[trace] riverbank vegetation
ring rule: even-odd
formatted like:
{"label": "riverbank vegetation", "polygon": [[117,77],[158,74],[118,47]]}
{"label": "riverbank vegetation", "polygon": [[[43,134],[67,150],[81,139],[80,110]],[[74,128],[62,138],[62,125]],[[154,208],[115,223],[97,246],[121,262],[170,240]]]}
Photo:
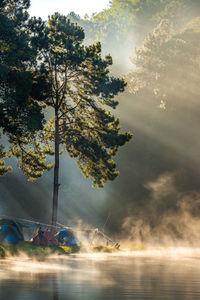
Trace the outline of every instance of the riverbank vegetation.
{"label": "riverbank vegetation", "polygon": [[26,241],[24,242],[20,242],[16,244],[0,245],[0,257],[2,258],[11,256],[26,255],[29,257],[34,257],[43,258],[46,256],[55,254],[56,255],[64,255],[69,254],[76,253],[80,251],[80,247],[78,246],[67,247],[61,246],[54,246],[48,247],[36,246],[31,243],[31,242]]}
{"label": "riverbank vegetation", "polygon": [[76,246],[54,246],[48,247],[36,246],[31,243],[31,242],[26,241],[24,242],[20,242],[17,244],[4,245],[0,245],[0,258],[3,258],[12,256],[12,257],[16,256],[25,255],[31,258],[36,258],[41,259],[47,257],[45,256],[54,255],[68,255],[77,253],[82,252],[91,253],[95,252],[110,253],[117,252],[120,250],[113,246],[96,246],[98,245],[92,246],[88,245]]}

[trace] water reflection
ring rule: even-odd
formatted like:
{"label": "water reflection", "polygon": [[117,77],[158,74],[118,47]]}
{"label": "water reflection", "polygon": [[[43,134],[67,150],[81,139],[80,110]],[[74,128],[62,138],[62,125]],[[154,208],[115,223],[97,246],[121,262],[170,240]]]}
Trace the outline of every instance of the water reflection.
{"label": "water reflection", "polygon": [[123,255],[87,255],[83,254],[70,257],[58,258],[59,257],[49,258],[45,261],[33,261],[23,257],[14,259],[12,258],[0,261],[0,299],[17,300],[41,300],[45,299],[56,300],[72,299],[77,300],[109,300],[114,299],[118,300],[129,299],[174,299],[178,300],[191,299],[200,299],[200,252],[191,253],[186,251],[187,254],[177,256],[148,254],[140,253],[127,253]]}
{"label": "water reflection", "polygon": [[53,300],[59,300],[58,287],[57,283],[54,279],[53,284]]}

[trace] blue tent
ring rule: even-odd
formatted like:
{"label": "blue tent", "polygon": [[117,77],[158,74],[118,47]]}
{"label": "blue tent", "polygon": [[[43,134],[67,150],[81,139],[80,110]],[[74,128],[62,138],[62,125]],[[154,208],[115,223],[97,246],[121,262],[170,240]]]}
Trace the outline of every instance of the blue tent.
{"label": "blue tent", "polygon": [[74,235],[74,234],[71,230],[65,229],[63,230],[62,230],[58,233],[56,234],[56,238],[59,244],[59,245],[68,246],[79,246],[80,244],[80,243]]}
{"label": "blue tent", "polygon": [[24,238],[21,226],[21,224],[12,220],[8,219],[0,219],[0,244],[11,243],[17,243],[20,241],[24,241]]}

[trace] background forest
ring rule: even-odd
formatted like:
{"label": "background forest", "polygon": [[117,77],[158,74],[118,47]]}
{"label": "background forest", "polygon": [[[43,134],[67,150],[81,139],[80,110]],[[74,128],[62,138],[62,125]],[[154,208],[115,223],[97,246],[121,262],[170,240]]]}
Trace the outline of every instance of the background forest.
{"label": "background forest", "polygon": [[[122,234],[135,239],[153,239],[157,241],[170,238],[193,241],[200,236],[199,214],[200,210],[200,188],[199,184],[200,166],[200,142],[199,138],[200,118],[200,1],[194,0],[112,0],[108,9],[89,17],[80,18],[75,12],[71,12],[67,17],[84,28],[86,38],[85,43],[89,44],[101,41],[104,55],[109,53],[113,57],[114,63],[111,69],[112,74],[124,78],[128,84],[125,91],[118,98],[120,104],[115,114],[120,117],[122,127],[133,132],[133,139],[118,152],[117,161],[120,176],[113,182],[107,183],[104,189],[96,190],[92,188],[90,180],[85,181],[82,177],[71,159],[62,158],[61,185],[59,211],[59,221],[68,225],[79,219],[90,225],[101,228],[109,215],[105,230],[117,235]],[[48,172],[35,183],[27,182],[17,168],[17,162],[13,160],[13,171],[0,179],[1,201],[0,214],[33,218],[48,222],[51,209],[50,205],[52,173]],[[6,137],[2,137],[4,144]]]}

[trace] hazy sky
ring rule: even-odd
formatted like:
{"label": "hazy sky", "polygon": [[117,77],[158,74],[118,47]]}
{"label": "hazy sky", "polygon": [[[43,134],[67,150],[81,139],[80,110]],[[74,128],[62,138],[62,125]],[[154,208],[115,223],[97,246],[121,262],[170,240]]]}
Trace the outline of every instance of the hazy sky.
{"label": "hazy sky", "polygon": [[83,17],[86,13],[90,15],[93,13],[98,12],[107,7],[109,3],[109,0],[31,0],[31,7],[29,11],[30,15],[45,18],[54,13],[54,12],[58,12],[65,15],[72,11],[73,11]]}

